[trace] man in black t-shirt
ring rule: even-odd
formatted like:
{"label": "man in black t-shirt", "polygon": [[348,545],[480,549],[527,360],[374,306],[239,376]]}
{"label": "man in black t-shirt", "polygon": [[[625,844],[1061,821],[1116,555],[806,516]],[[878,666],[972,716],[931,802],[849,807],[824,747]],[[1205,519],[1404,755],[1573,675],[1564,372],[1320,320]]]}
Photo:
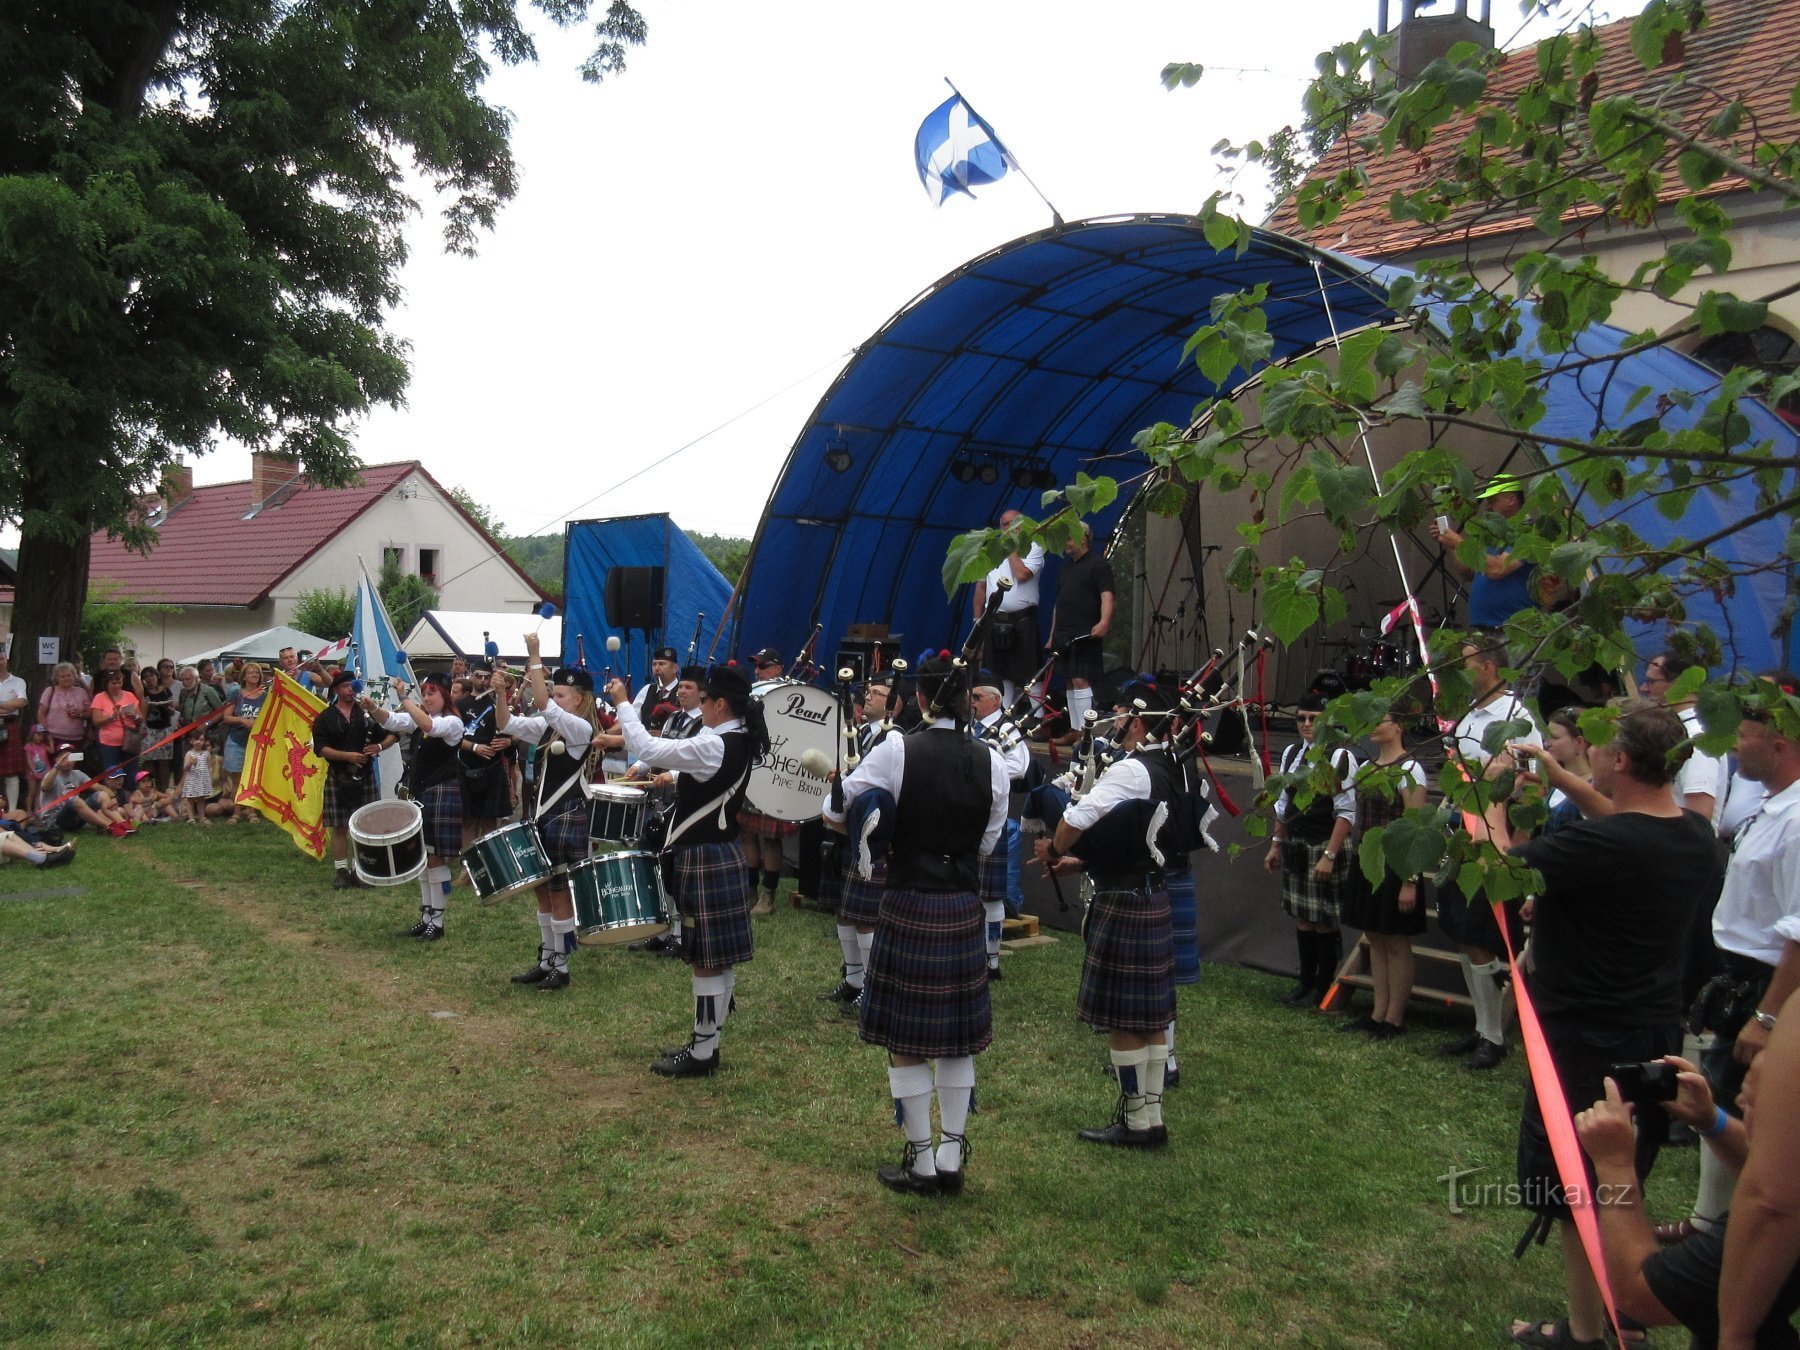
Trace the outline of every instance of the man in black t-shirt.
{"label": "man in black t-shirt", "polygon": [[[1533,906],[1532,965],[1527,985],[1571,1111],[1582,1109],[1600,1096],[1611,1064],[1657,1060],[1681,1045],[1681,979],[1686,935],[1696,905],[1719,885],[1719,865],[1710,822],[1677,806],[1669,789],[1687,733],[1676,714],[1645,699],[1623,701],[1614,740],[1589,752],[1594,786],[1611,799],[1614,814],[1581,820],[1528,843],[1516,853],[1545,879]],[[1570,1296],[1566,1335],[1576,1344],[1603,1336],[1604,1313],[1597,1287],[1583,1259],[1535,1091],[1527,1090],[1518,1139],[1518,1177],[1522,1205],[1536,1214],[1532,1227],[1559,1220]],[[1646,1176],[1667,1136],[1668,1117],[1659,1106],[1639,1112],[1636,1151],[1638,1176]],[[1555,1324],[1518,1324],[1513,1337],[1555,1335]]]}
{"label": "man in black t-shirt", "polygon": [[1068,559],[1059,578],[1048,647],[1056,653],[1058,666],[1068,686],[1068,707],[1070,730],[1082,731],[1086,713],[1093,704],[1093,685],[1103,673],[1103,643],[1110,627],[1114,609],[1114,577],[1108,560],[1093,549],[1092,529],[1083,521],[1080,535],[1064,547]]}

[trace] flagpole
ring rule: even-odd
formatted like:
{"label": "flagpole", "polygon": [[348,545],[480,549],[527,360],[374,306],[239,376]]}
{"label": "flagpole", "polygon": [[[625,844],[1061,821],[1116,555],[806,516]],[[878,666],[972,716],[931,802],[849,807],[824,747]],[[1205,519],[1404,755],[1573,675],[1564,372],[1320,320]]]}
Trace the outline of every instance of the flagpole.
{"label": "flagpole", "polygon": [[979,122],[1010,165],[1019,173],[1052,213],[1054,227],[1061,228],[1064,224],[1063,218],[1016,157],[1001,141],[991,124],[978,113],[970,102],[948,77],[944,77],[945,82]]}

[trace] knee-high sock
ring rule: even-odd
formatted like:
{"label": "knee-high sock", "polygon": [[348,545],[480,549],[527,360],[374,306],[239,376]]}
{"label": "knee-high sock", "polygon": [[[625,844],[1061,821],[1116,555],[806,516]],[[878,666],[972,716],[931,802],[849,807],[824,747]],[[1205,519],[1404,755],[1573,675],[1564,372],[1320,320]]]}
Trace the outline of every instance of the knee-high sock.
{"label": "knee-high sock", "polygon": [[859,930],[857,934],[857,942],[864,966],[865,981],[867,980],[874,933],[872,929],[866,932]]}
{"label": "knee-high sock", "polygon": [[1341,930],[1334,929],[1326,932],[1315,932],[1317,969],[1313,988],[1322,999],[1331,989],[1342,961],[1342,943]]}
{"label": "knee-high sock", "polygon": [[1086,713],[1093,705],[1094,694],[1092,688],[1078,688],[1071,686],[1067,692],[1067,698],[1070,727],[1073,731],[1080,732],[1084,730]]}
{"label": "knee-high sock", "polygon": [[722,977],[726,983],[726,995],[724,1004],[721,1010],[720,1024],[721,1028],[729,1015],[734,998],[737,975],[735,965],[726,969]]}
{"label": "knee-high sock", "polygon": [[931,1069],[925,1064],[905,1066],[889,1066],[888,1073],[891,1093],[895,1103],[895,1117],[913,1155],[911,1169],[919,1175],[934,1176],[937,1170],[933,1151],[930,1112],[933,1084]]}
{"label": "knee-high sock", "polygon": [[761,887],[772,895],[779,889],[780,872],[778,868],[773,870],[762,870],[761,875]]}
{"label": "knee-high sock", "polygon": [[1697,1228],[1710,1233],[1722,1233],[1726,1215],[1732,1203],[1738,1178],[1716,1157],[1709,1145],[1702,1143],[1701,1148],[1699,1182],[1691,1221]]}
{"label": "knee-high sock", "polygon": [[935,1085],[942,1138],[936,1153],[936,1161],[939,1168],[950,1171],[960,1170],[963,1163],[963,1140],[976,1081],[975,1062],[972,1056],[940,1058],[935,1065]]}
{"label": "knee-high sock", "polygon": [[1143,1084],[1146,1116],[1150,1127],[1163,1125],[1162,1103],[1168,1059],[1168,1046],[1152,1043],[1145,1048]]}
{"label": "knee-high sock", "polygon": [[540,938],[540,967],[549,968],[551,964],[551,957],[559,945],[554,916],[545,912],[539,912],[537,916]]}
{"label": "knee-high sock", "polygon": [[436,926],[443,927],[451,876],[448,866],[440,866],[427,869],[425,876],[426,884],[425,891],[427,912],[426,919]]}
{"label": "knee-high sock", "polygon": [[1125,1124],[1131,1129],[1142,1130],[1149,1128],[1149,1119],[1146,1107],[1143,1076],[1148,1054],[1147,1047],[1127,1050],[1113,1049],[1110,1053],[1117,1075]]}
{"label": "knee-high sock", "polygon": [[844,980],[850,987],[859,989],[863,987],[865,970],[862,951],[857,939],[855,925],[839,923],[836,930],[843,956],[844,970]]}
{"label": "knee-high sock", "polygon": [[1172,1019],[1165,1031],[1166,1068],[1171,1070],[1178,1067],[1176,1048],[1176,1022]]}
{"label": "knee-high sock", "polygon": [[573,917],[565,919],[552,919],[552,949],[555,959],[554,964],[557,968],[566,969],[569,955],[576,945],[575,937],[578,921]]}
{"label": "knee-high sock", "polygon": [[430,869],[420,874],[419,883],[421,919],[427,922],[438,922],[442,915],[434,916],[433,911],[437,908],[438,894]]}
{"label": "knee-high sock", "polygon": [[1316,934],[1310,929],[1296,928],[1296,941],[1299,964],[1299,982],[1302,989],[1310,990],[1314,987],[1317,967],[1316,955],[1317,945],[1315,940]]}
{"label": "knee-high sock", "polygon": [[1023,897],[1020,879],[1020,853],[1022,845],[1021,829],[1018,821],[1008,819],[1005,829],[1002,842],[1006,852],[1006,906],[1016,913],[1022,912]]}
{"label": "knee-high sock", "polygon": [[729,998],[728,980],[725,976],[696,976],[692,979],[695,1009],[692,1052],[695,1058],[703,1060],[712,1058],[717,1051],[720,1025],[724,1019]]}
{"label": "knee-high sock", "polygon": [[986,923],[986,949],[989,968],[999,966],[1000,946],[1004,930],[1005,907],[1002,901],[987,901],[982,904]]}
{"label": "knee-high sock", "polygon": [[1504,1007],[1502,993],[1495,978],[1505,970],[1504,964],[1497,960],[1478,966],[1468,963],[1465,957],[1465,964],[1472,977],[1471,996],[1475,1007],[1477,1032],[1485,1039],[1496,1044],[1504,1044]]}
{"label": "knee-high sock", "polygon": [[1004,679],[1002,683],[1002,695],[1004,706],[1010,708],[1016,699],[1017,691],[1016,682],[1010,679]]}

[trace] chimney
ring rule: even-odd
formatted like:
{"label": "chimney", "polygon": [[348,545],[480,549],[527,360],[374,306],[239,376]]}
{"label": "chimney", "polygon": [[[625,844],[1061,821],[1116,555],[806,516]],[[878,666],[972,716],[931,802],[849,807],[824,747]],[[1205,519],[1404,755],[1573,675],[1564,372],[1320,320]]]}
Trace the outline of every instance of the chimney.
{"label": "chimney", "polygon": [[164,507],[173,507],[193,494],[193,470],[190,465],[175,463],[164,467],[157,495]]}
{"label": "chimney", "polygon": [[[1491,23],[1491,0],[1479,0],[1479,18],[1470,13],[1472,0],[1399,0],[1400,21],[1393,31],[1396,38],[1385,62],[1398,84],[1410,84],[1431,62],[1447,54],[1457,43],[1470,42],[1490,51],[1497,45]],[[1379,0],[1378,34],[1389,33],[1389,0]],[[1443,8],[1445,12],[1425,14],[1420,10]]]}
{"label": "chimney", "polygon": [[298,473],[298,463],[296,457],[263,451],[253,451],[251,458],[251,509],[259,509],[284,485]]}

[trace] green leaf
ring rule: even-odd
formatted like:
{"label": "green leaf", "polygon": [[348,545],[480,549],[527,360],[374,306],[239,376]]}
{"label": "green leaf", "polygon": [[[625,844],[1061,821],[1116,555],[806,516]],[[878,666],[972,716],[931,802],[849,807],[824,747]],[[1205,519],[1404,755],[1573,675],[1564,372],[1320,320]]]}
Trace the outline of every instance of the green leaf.
{"label": "green leaf", "polygon": [[1289,646],[1312,625],[1318,621],[1321,612],[1320,599],[1316,592],[1299,590],[1291,580],[1280,578],[1270,583],[1265,589],[1263,607],[1267,625],[1284,646]]}
{"label": "green leaf", "polygon": [[1223,253],[1238,247],[1242,230],[1241,223],[1229,214],[1215,210],[1206,215],[1203,222],[1203,232],[1207,242],[1216,252]]}
{"label": "green leaf", "polygon": [[1147,508],[1155,514],[1162,517],[1174,517],[1180,515],[1188,500],[1188,493],[1181,484],[1165,481],[1157,486],[1150,494],[1147,503]]}
{"label": "green leaf", "polygon": [[982,579],[999,558],[988,558],[989,544],[997,546],[1001,532],[994,529],[982,529],[959,535],[951,541],[942,570],[942,579],[947,596],[953,595],[958,586]]}
{"label": "green leaf", "polygon": [[1735,733],[1742,720],[1743,710],[1738,698],[1730,689],[1715,685],[1706,685],[1699,690],[1696,698],[1695,711],[1708,734],[1721,736]]}
{"label": "green leaf", "polygon": [[1328,453],[1320,452],[1313,457],[1312,470],[1322,506],[1332,523],[1342,526],[1351,524],[1367,509],[1374,492],[1374,485],[1365,466],[1353,464],[1338,464]]}
{"label": "green leaf", "polygon": [[1702,336],[1708,337],[1726,333],[1746,333],[1755,331],[1767,322],[1768,304],[1758,301],[1745,301],[1729,294],[1709,291],[1702,295],[1696,306],[1695,313]]}
{"label": "green leaf", "polygon": [[1395,393],[1382,403],[1375,406],[1375,411],[1389,417],[1424,419],[1427,415],[1422,393],[1418,385],[1410,380],[1403,383]]}

